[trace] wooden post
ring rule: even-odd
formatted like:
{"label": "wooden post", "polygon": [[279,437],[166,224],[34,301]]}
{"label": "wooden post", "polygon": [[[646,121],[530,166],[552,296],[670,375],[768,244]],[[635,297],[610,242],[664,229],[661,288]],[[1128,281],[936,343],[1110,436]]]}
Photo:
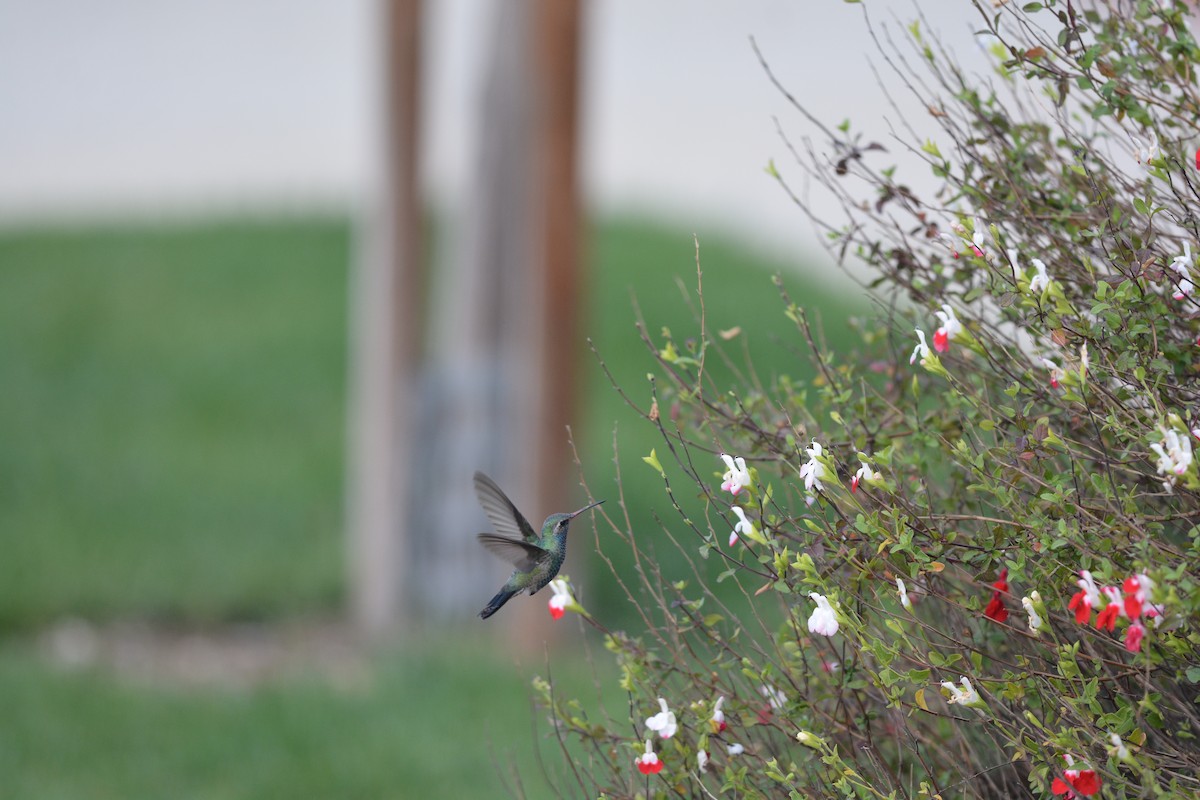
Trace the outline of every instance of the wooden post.
{"label": "wooden post", "polygon": [[[533,496],[538,515],[570,510],[568,486],[572,468],[566,433],[577,395],[575,388],[580,352],[578,345],[580,202],[578,184],[578,103],[580,6],[577,0],[529,0],[532,49],[527,67],[532,96],[530,133],[526,146],[531,149],[532,187],[526,195],[531,206],[528,222],[531,252],[525,274],[529,300],[536,311],[522,330],[529,339],[530,404],[522,428],[529,433],[533,466]],[[516,633],[508,638],[518,653],[541,653],[544,642],[562,631],[546,626],[545,600],[523,604],[511,621]],[[579,544],[569,550],[569,562],[579,563]]]}
{"label": "wooden post", "polygon": [[579,0],[535,0],[532,20],[535,27],[534,79],[535,91],[534,145],[536,156],[536,189],[534,283],[541,307],[538,337],[538,394],[541,408],[536,429],[537,497],[546,509],[565,510],[568,495],[566,477],[572,473],[566,433],[577,398],[576,387],[580,354],[577,322],[580,306],[580,200],[578,172],[578,122],[581,22]]}
{"label": "wooden post", "polygon": [[349,587],[352,618],[359,632],[376,639],[402,624],[406,615],[403,590],[406,567],[402,519],[408,481],[406,471],[413,386],[421,345],[423,280],[418,158],[421,0],[386,0],[383,57],[386,116],[381,158],[384,178],[378,203],[360,236],[351,296],[352,341],[348,437],[347,508]]}

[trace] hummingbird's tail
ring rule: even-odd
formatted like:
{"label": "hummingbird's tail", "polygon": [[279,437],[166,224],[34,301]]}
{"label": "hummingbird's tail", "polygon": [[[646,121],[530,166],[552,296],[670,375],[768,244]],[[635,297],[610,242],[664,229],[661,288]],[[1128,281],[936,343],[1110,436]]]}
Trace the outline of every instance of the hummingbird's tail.
{"label": "hummingbird's tail", "polygon": [[519,591],[517,590],[509,590],[503,587],[491,600],[479,615],[481,619],[487,619],[495,613],[510,599]]}

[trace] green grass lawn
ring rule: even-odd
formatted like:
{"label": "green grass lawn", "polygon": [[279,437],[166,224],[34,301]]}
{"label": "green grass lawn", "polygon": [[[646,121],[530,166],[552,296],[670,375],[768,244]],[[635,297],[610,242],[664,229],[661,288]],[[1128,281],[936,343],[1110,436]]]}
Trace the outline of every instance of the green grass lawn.
{"label": "green grass lawn", "polygon": [[[503,784],[518,770],[528,798],[557,798],[539,769],[544,762],[558,786],[566,768],[543,717],[530,703],[530,677],[546,673],[539,659],[519,666],[473,642],[442,640],[410,643],[402,652],[377,657],[367,681],[340,688],[322,676],[291,675],[257,688],[182,688],[128,683],[103,672],[67,672],[50,668],[30,649],[9,644],[0,651],[0,798],[39,800],[156,798],[220,800],[278,798],[486,798],[508,796]],[[580,657],[557,654],[553,663],[556,684],[574,695],[594,696],[587,664]]]}
{"label": "green grass lawn", "polygon": [[340,508],[345,347],[347,228],[342,222],[309,222],[0,234],[0,494],[0,630],[36,626],[67,612],[93,617],[143,615],[211,620],[293,613],[331,607],[341,592]]}
{"label": "green grass lawn", "polygon": [[[476,636],[416,643],[373,661],[376,680],[363,690],[343,691],[320,679],[290,678],[248,690],[145,688],[101,672],[61,673],[46,667],[23,636],[67,615],[99,620],[132,617],[189,625],[327,615],[339,609],[344,583],[341,519],[346,343],[346,283],[351,227],[340,219],[0,232],[0,710],[0,798],[502,797],[490,752],[503,764],[510,748],[525,777],[536,776],[528,685],[537,665],[518,668],[493,652],[497,643]],[[645,375],[653,366],[634,329],[630,297],[637,295],[652,334],[668,325],[680,342],[699,332],[676,287],[676,276],[695,287],[692,235],[629,220],[613,220],[594,229],[585,327],[619,381],[639,403],[649,402]],[[741,325],[761,375],[810,373],[769,276],[791,267],[715,238],[702,237],[706,305],[712,330]],[[592,359],[585,357],[581,450],[594,490],[612,492],[611,435],[617,423],[628,504],[638,530],[657,531],[652,514],[670,515],[661,484],[640,458],[659,444],[654,431],[625,408]],[[836,290],[805,286],[793,276],[793,295],[834,321],[851,306]],[[629,617],[612,580],[597,572],[588,600],[610,611],[616,625]],[[566,683],[584,686],[584,663],[560,654],[554,664]],[[729,372],[713,365],[718,386],[730,381]],[[668,574],[680,564],[664,551],[662,563]],[[529,797],[554,796],[534,781]]]}

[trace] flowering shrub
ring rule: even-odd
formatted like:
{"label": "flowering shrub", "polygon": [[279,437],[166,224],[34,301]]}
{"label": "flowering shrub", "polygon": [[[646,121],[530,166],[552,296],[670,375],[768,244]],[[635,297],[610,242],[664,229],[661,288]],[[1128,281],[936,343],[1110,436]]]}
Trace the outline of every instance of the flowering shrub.
{"label": "flowering shrub", "polygon": [[[875,322],[859,322],[861,353],[830,353],[779,281],[784,309],[819,370],[813,383],[759,375],[735,387],[714,385],[704,361],[728,355],[700,317],[694,347],[645,339],[657,362],[644,415],[661,433],[663,446],[623,480],[660,480],[671,508],[661,531],[614,529],[598,541],[635,550],[637,575],[615,574],[644,625],[638,632],[608,631],[601,608],[582,618],[601,631],[628,697],[628,713],[595,720],[538,683],[558,736],[583,741],[587,755],[571,761],[574,794],[610,797],[1194,797],[1200,795],[1199,475],[1190,448],[1200,406],[1200,313],[1190,278],[1192,243],[1200,241],[1200,178],[1193,160],[1200,55],[1183,3],[983,3],[979,26],[996,57],[997,88],[979,86],[915,25],[909,30],[912,51],[882,54],[926,104],[937,135],[914,143],[942,187],[922,198],[848,125],[820,129],[825,148],[795,148],[798,169],[840,202],[846,220],[792,196],[828,234],[834,255],[867,263],[892,312]],[[651,552],[673,544],[693,556],[689,574],[662,574]],[[684,510],[693,494],[704,499],[701,515]],[[937,320],[931,348],[923,333]]]}

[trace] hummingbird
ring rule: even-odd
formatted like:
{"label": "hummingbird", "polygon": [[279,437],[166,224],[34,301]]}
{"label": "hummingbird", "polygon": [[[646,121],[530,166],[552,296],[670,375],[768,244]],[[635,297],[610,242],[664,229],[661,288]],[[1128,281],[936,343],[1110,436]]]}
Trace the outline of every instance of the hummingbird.
{"label": "hummingbird", "polygon": [[478,470],[474,475],[474,485],[479,502],[496,532],[478,534],[479,541],[489,551],[512,564],[515,568],[508,580],[480,613],[480,618],[486,619],[495,613],[513,596],[523,591],[533,595],[555,578],[565,559],[567,534],[570,521],[584,512],[601,504],[603,500],[592,503],[572,513],[554,513],[545,519],[540,537],[527,520],[493,480]]}

